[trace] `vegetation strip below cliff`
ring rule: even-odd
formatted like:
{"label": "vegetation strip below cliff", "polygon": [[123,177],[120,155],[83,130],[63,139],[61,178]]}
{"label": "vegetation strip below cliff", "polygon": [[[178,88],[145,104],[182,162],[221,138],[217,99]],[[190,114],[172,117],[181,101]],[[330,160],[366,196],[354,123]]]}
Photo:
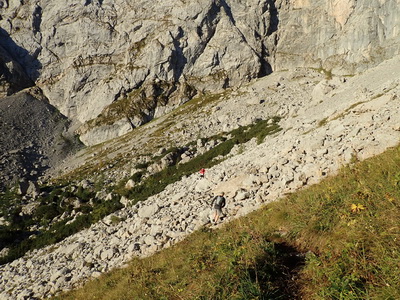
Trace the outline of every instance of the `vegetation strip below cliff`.
{"label": "vegetation strip below cliff", "polygon": [[[183,164],[178,164],[179,160],[173,165],[157,173],[152,175],[144,180],[139,184],[129,191],[121,187],[114,189],[119,193],[131,199],[134,199],[134,203],[145,200],[149,197],[162,191],[166,186],[179,180],[183,177],[197,172],[202,168],[209,168],[219,163],[225,159],[235,145],[242,145],[255,137],[259,145],[266,137],[279,131],[280,127],[278,126],[279,118],[275,118],[271,120],[260,120],[247,126],[242,126],[228,133],[211,137],[207,139],[203,139],[205,142],[209,140],[221,140],[223,141],[207,152],[192,159],[188,162]],[[178,148],[173,151],[179,151]],[[133,177],[138,176],[135,173]],[[125,184],[125,181],[120,182]],[[184,149],[190,145],[187,145]]]}
{"label": "vegetation strip below cliff", "polygon": [[[96,194],[102,184],[101,180],[91,188],[76,187],[70,183],[63,183],[58,186],[50,186],[42,187],[41,190],[46,193],[38,199],[38,203],[32,214],[25,215],[21,213],[24,202],[23,198],[14,191],[8,190],[0,195],[0,216],[4,216],[8,223],[8,226],[0,225],[0,242],[2,248],[9,248],[8,253],[0,258],[0,264],[8,263],[22,256],[28,251],[56,243],[73,234],[78,232],[123,207],[119,200],[122,195],[132,199],[131,205],[143,200],[162,191],[166,186],[179,180],[184,176],[195,173],[203,167],[208,168],[221,162],[234,146],[243,144],[255,137],[260,144],[266,136],[275,133],[280,130],[278,125],[279,117],[271,120],[260,120],[247,126],[243,126],[225,134],[211,137],[204,140],[222,139],[221,143],[207,152],[192,159],[184,164],[175,164],[144,179],[141,178],[142,174],[134,174],[133,178],[140,183],[131,190],[124,188],[126,180],[121,181],[118,185],[107,188],[112,196],[110,200],[99,199]],[[73,205],[76,201],[80,202],[78,208]],[[68,217],[60,218],[67,213]]]}
{"label": "vegetation strip below cliff", "polygon": [[128,267],[113,271],[89,282],[81,289],[59,295],[55,299],[292,299],[300,298],[307,299],[399,299],[400,261],[400,232],[399,228],[400,206],[400,146],[362,162],[355,161],[342,169],[338,175],[278,201],[267,205],[262,209],[236,220],[217,230],[206,228],[196,232],[185,240],[148,258],[132,260]]}

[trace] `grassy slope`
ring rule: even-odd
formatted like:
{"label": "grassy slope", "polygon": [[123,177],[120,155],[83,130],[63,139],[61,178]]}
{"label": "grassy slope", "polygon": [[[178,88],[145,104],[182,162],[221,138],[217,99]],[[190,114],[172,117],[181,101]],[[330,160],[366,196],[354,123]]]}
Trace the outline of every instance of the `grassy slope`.
{"label": "grassy slope", "polygon": [[195,233],[182,242],[151,257],[144,259],[134,259],[127,268],[114,271],[88,283],[81,289],[58,296],[57,299],[288,299],[302,298],[307,299],[400,299],[400,235],[399,225],[400,213],[400,146],[363,162],[356,162],[342,169],[338,175],[267,206],[243,218],[238,219],[217,230],[206,228]]}

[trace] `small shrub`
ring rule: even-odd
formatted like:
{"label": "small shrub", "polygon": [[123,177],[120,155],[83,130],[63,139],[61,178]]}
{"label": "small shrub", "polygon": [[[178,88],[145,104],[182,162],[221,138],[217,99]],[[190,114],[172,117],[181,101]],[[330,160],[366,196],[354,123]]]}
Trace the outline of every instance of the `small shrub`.
{"label": "small shrub", "polygon": [[122,220],[120,217],[113,215],[111,217],[111,224],[114,225],[115,225],[121,222]]}
{"label": "small shrub", "polygon": [[131,179],[136,183],[140,182],[141,179],[144,174],[145,173],[140,171],[135,173],[129,178]]}
{"label": "small shrub", "polygon": [[59,213],[55,204],[51,204],[49,205],[45,205],[39,206],[36,210],[33,217],[40,221],[50,221],[54,218],[59,215]]}
{"label": "small shrub", "polygon": [[79,198],[82,202],[87,202],[92,198],[94,197],[94,193],[87,189],[85,189],[81,186],[79,186],[77,192],[76,191],[75,196]]}
{"label": "small shrub", "polygon": [[145,163],[140,163],[135,166],[135,168],[140,169],[146,169],[150,164],[150,162],[143,162]]}

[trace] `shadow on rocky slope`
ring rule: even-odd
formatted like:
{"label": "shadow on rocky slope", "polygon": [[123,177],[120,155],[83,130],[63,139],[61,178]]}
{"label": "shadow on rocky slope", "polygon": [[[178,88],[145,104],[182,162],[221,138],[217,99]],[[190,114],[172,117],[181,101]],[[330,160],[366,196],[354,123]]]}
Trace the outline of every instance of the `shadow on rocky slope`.
{"label": "shadow on rocky slope", "polygon": [[[26,49],[18,45],[4,29],[0,28],[0,46],[8,53],[9,59],[18,64],[24,69],[25,74],[19,74],[19,76],[23,78],[17,78],[21,83],[21,80],[24,84],[23,88],[29,87],[34,85],[34,81],[39,77],[42,66],[40,62],[37,58],[40,52],[40,48],[33,53],[31,53]],[[24,68],[24,66],[29,66],[29,69]]]}
{"label": "shadow on rocky slope", "polygon": [[2,99],[0,101],[0,189],[4,188],[4,186],[22,178],[36,180],[43,175],[46,169],[57,164],[61,160],[80,147],[77,139],[72,135],[68,133],[68,119],[61,114],[53,107],[45,101],[39,90],[33,88]]}

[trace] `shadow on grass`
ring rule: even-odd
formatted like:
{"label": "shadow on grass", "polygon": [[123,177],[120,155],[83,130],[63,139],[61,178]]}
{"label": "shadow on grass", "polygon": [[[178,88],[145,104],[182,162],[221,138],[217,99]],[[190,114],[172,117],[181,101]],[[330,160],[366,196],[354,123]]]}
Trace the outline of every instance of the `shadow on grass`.
{"label": "shadow on grass", "polygon": [[293,247],[285,243],[271,243],[272,247],[265,249],[264,255],[258,258],[254,267],[248,270],[249,278],[252,282],[254,284],[258,285],[260,294],[259,294],[258,299],[301,299],[300,294],[300,289],[297,280],[299,272],[305,264],[305,256]]}

